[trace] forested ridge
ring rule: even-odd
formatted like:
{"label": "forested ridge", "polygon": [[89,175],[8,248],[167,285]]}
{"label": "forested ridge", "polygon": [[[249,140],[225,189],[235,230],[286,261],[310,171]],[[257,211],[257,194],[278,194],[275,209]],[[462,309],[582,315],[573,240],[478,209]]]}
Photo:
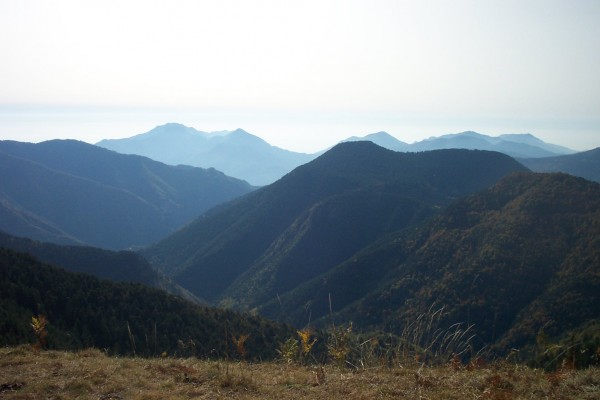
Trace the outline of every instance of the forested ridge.
{"label": "forested ridge", "polygon": [[118,282],[125,282],[140,283],[152,287],[159,288],[199,304],[201,300],[194,296],[160,272],[154,269],[140,254],[128,250],[114,251],[86,246],[71,246],[42,242],[10,235],[0,231],[0,246],[19,252],[30,254],[40,261],[55,266],[60,267],[72,272],[79,272],[89,274],[101,279],[105,279]]}
{"label": "forested ridge", "polygon": [[420,226],[394,234],[356,255],[327,274],[303,285],[260,308],[260,314],[297,324],[311,316],[317,324],[330,322],[330,298],[333,303],[333,316],[337,322],[352,320],[361,329],[400,332],[421,314],[433,306],[444,307],[446,327],[458,322],[474,326],[477,343],[499,354],[534,345],[540,333],[552,343],[561,342],[566,336],[580,337],[590,358],[598,347],[598,335],[590,335],[590,325],[600,320],[600,185],[564,174],[517,173],[506,178],[493,187],[456,202],[438,216]]}
{"label": "forested ridge", "polygon": [[278,345],[294,333],[290,327],[268,321],[262,318],[240,314],[230,311],[195,305],[173,295],[138,284],[102,281],[88,275],[68,272],[39,262],[28,255],[0,247],[0,345],[5,346],[36,341],[30,325],[32,316],[44,316],[48,321],[47,348],[73,350],[93,347],[104,350],[111,354],[157,356],[162,354],[177,355],[191,355],[214,358],[240,357],[233,342],[243,335],[248,335],[245,345],[247,359],[268,359],[276,357]]}
{"label": "forested ridge", "polygon": [[490,186],[509,173],[527,169],[505,154],[482,151],[444,150],[416,153],[398,153],[378,146],[370,142],[350,142],[338,145],[313,161],[296,169],[275,183],[209,211],[178,231],[155,244],[140,251],[155,266],[191,292],[212,302],[226,304],[232,301],[237,307],[251,309],[331,269],[382,236],[421,222],[458,198]]}

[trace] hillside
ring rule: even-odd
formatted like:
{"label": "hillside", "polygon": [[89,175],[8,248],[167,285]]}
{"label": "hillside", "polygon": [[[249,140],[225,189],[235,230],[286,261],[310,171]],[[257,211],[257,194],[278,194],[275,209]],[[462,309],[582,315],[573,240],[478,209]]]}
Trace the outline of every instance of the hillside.
{"label": "hillside", "polygon": [[239,358],[233,341],[242,335],[250,335],[247,339],[248,359],[271,359],[275,357],[277,346],[295,332],[290,328],[256,317],[244,316],[228,311],[198,306],[159,290],[137,284],[102,281],[89,275],[72,273],[43,264],[27,255],[0,247],[0,301],[2,316],[0,320],[0,347],[32,342],[31,316],[44,315],[49,322],[48,326],[47,346],[51,349],[68,349],[75,350],[94,347],[116,355],[135,355],[156,356],[162,353],[217,358]]}
{"label": "hillside", "polygon": [[147,286],[158,288],[193,302],[200,303],[199,299],[165,276],[157,271],[140,255],[131,251],[122,251],[118,252],[85,246],[70,246],[47,243],[12,236],[0,231],[0,246],[15,251],[30,254],[40,261],[73,272],[89,274],[98,278],[119,282],[141,283]]}
{"label": "hillside", "polygon": [[317,159],[296,169],[275,183],[225,205],[217,207],[169,237],[142,251],[151,263],[198,296],[214,302],[250,309],[326,272],[375,240],[392,232],[418,223],[455,199],[491,185],[510,172],[524,170],[522,165],[502,154],[478,151],[452,150],[418,153],[399,153],[387,150],[368,142],[352,142],[338,145]]}
{"label": "hillside", "polygon": [[478,344],[502,353],[510,349],[535,344],[537,335],[543,331],[543,336],[556,340],[569,331],[583,330],[587,323],[600,320],[600,185],[564,174],[517,173],[506,178],[491,188],[458,201],[431,221],[419,227],[392,235],[344,262],[331,271],[258,309],[261,314],[293,323],[304,323],[310,313],[313,319],[329,323],[330,297],[333,305],[334,317],[337,321],[352,321],[361,329],[378,329],[398,333],[433,305],[446,308],[441,324],[447,327],[455,323],[474,324]]}
{"label": "hillside", "polygon": [[311,160],[315,156],[285,150],[272,146],[263,140],[240,129],[235,130],[209,133],[198,131],[193,128],[174,123],[169,123],[155,128],[149,132],[123,139],[109,139],[100,141],[96,145],[125,154],[135,154],[145,156],[172,165],[188,165],[206,168],[214,168],[226,174],[249,182],[254,185],[264,185],[272,183],[296,167]]}
{"label": "hillside", "polygon": [[173,167],[139,156],[123,155],[81,142],[69,140],[55,140],[36,144],[0,140],[0,170],[5,171],[4,178],[0,183],[0,229],[14,235],[63,244],[83,244],[112,249],[117,249],[148,244],[167,235],[211,207],[246,193],[253,189],[248,183],[228,177],[217,171],[183,166]]}
{"label": "hillside", "polygon": [[581,177],[600,183],[600,147],[592,150],[573,154],[560,156],[529,159],[520,159],[519,161],[532,170],[538,172],[562,172]]}

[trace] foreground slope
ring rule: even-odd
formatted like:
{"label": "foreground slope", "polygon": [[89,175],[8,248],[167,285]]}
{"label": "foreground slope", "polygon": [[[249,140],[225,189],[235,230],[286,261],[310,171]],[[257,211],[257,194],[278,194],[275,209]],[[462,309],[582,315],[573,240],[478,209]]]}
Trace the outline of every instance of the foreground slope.
{"label": "foreground slope", "polygon": [[176,123],[170,123],[157,127],[146,133],[123,139],[109,139],[101,141],[96,145],[122,153],[142,155],[172,165],[182,164],[206,168],[214,168],[227,174],[247,181],[254,185],[265,185],[273,182],[296,167],[313,159],[313,155],[293,152],[272,146],[263,140],[241,129],[230,131],[207,133]]}
{"label": "foreground slope", "polygon": [[213,209],[171,236],[143,251],[150,261],[199,297],[247,308],[251,308],[324,273],[381,236],[417,223],[457,198],[491,185],[508,173],[526,168],[501,153],[460,150],[449,150],[419,153],[398,153],[384,149],[369,142],[350,142],[340,144],[317,159],[298,168],[275,183],[225,205]]}
{"label": "foreground slope", "polygon": [[78,349],[93,347],[107,351],[113,354],[158,355],[162,353],[217,358],[236,357],[236,351],[231,341],[243,335],[250,335],[246,341],[249,359],[274,358],[279,344],[295,332],[288,327],[256,317],[244,316],[228,311],[194,305],[178,297],[138,284],[101,281],[92,276],[72,273],[43,264],[27,255],[0,247],[0,301],[2,317],[0,321],[0,346],[33,342],[30,323],[33,315],[44,315],[48,320],[48,347],[55,349]]}
{"label": "foreground slope", "polygon": [[212,206],[253,190],[248,183],[228,177],[217,171],[188,167],[171,167],[144,157],[123,155],[81,142],[70,140],[55,140],[36,144],[0,140],[0,170],[5,173],[0,185],[0,229],[14,235],[28,237],[38,240],[69,244],[84,244],[113,249],[146,244],[162,238]]}
{"label": "foreground slope", "polygon": [[383,400],[420,398],[432,400],[465,399],[597,400],[600,396],[600,371],[597,367],[579,371],[569,370],[553,373],[508,363],[496,363],[473,369],[454,369],[446,365],[433,368],[420,368],[416,365],[398,362],[388,367],[384,359],[377,365],[369,365],[353,370],[332,365],[310,366],[278,362],[246,363],[185,358],[162,358],[156,359],[111,357],[97,350],[90,349],[78,352],[48,351],[37,353],[26,347],[0,348],[0,394],[3,398],[24,399],[48,398],[69,400],[74,399],[202,399],[273,400],[328,399],[332,400],[365,399],[379,399]]}
{"label": "foreground slope", "polygon": [[[557,338],[569,331],[585,328],[586,324],[600,320],[600,185],[564,174],[519,173],[509,176],[491,188],[457,202],[430,222],[412,230],[395,234],[342,264],[327,274],[283,296],[258,310],[265,315],[296,323],[305,321],[310,311],[314,319],[328,317],[330,297],[338,321],[353,321],[363,329],[381,329],[397,333],[432,306],[445,307],[444,322],[447,326],[457,323],[474,324],[478,343],[503,352],[535,343],[537,335],[543,330],[545,336]],[[301,308],[307,304],[311,306],[306,311]]]}

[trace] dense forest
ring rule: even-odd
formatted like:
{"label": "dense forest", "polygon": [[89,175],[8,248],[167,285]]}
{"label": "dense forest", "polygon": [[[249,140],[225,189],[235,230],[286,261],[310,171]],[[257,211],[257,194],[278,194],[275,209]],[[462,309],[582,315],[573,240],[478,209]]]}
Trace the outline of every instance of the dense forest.
{"label": "dense forest", "polygon": [[[4,346],[36,341],[31,325],[33,317],[44,316],[49,322],[47,326],[47,348],[73,350],[93,347],[104,350],[110,354],[156,356],[161,354],[221,358],[271,359],[277,356],[279,345],[296,332],[288,326],[271,322],[262,318],[240,314],[230,311],[198,306],[162,291],[137,284],[102,281],[88,275],[68,272],[39,262],[28,255],[0,247],[0,345]],[[243,355],[239,352],[235,341],[246,336]]]}
{"label": "dense forest", "polygon": [[12,236],[0,231],[0,246],[20,252],[30,254],[40,261],[49,264],[60,267],[72,272],[85,273],[103,279],[119,282],[125,282],[140,283],[148,286],[162,289],[196,303],[202,303],[202,301],[161,273],[153,268],[146,259],[136,252],[126,250],[114,251],[86,246],[75,246],[61,245]]}

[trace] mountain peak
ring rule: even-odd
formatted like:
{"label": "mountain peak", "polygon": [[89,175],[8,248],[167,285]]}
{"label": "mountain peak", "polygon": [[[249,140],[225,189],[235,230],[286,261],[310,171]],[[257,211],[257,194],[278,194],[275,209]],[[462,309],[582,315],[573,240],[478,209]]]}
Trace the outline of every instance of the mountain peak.
{"label": "mountain peak", "polygon": [[105,139],[96,143],[97,146],[104,147],[114,151],[123,152],[123,144],[127,142],[141,144],[156,141],[162,143],[159,145],[163,146],[174,139],[181,140],[191,139],[205,136],[208,135],[204,132],[199,131],[192,127],[189,127],[179,123],[170,122],[165,124],[157,126],[147,132],[135,135],[126,139]]}
{"label": "mountain peak", "polygon": [[396,151],[404,151],[408,144],[397,139],[395,137],[384,131],[379,131],[381,132],[372,133],[362,137],[353,136],[343,141],[344,142],[348,142],[369,141],[378,145],[385,148]]}
{"label": "mountain peak", "polygon": [[379,150],[385,152],[389,151],[389,150],[371,141],[365,140],[359,140],[355,141],[349,141],[341,142],[337,144],[320,157],[328,157],[336,153],[350,154],[354,155],[368,152],[370,153]]}
{"label": "mountain peak", "polygon": [[192,133],[195,134],[201,134],[201,132],[192,127],[187,126],[182,124],[173,122],[169,122],[158,126],[154,128],[145,134],[141,135],[154,135],[158,134],[159,135],[166,134],[170,135],[183,133],[188,134]]}
{"label": "mountain peak", "polygon": [[377,136],[392,137],[390,134],[384,131],[378,131],[380,132],[375,132],[367,135],[364,137],[373,137]]}
{"label": "mountain peak", "polygon": [[467,137],[472,138],[483,139],[485,140],[489,138],[488,136],[479,133],[474,131],[465,131],[463,132],[455,133],[443,135],[439,137],[434,137],[427,139],[430,140],[442,139],[461,138]]}
{"label": "mountain peak", "polygon": [[380,131],[378,132],[372,133],[365,136],[363,137],[366,139],[378,139],[389,140],[393,141],[398,142],[398,139],[397,139],[388,133],[384,131]]}
{"label": "mountain peak", "polygon": [[241,128],[237,128],[229,133],[226,137],[230,140],[235,140],[236,143],[246,146],[246,145],[253,144],[263,146],[273,147],[267,142],[259,137],[249,133]]}
{"label": "mountain peak", "polygon": [[214,168],[230,176],[246,180],[254,185],[264,185],[272,183],[296,167],[312,159],[316,156],[283,150],[271,145],[262,139],[240,128],[231,131],[227,130],[221,131],[205,132],[177,123],[169,123],[155,127],[149,132],[123,139],[102,140],[96,145],[121,153],[142,155],[167,164],[176,165],[187,165],[205,168]]}
{"label": "mountain peak", "polygon": [[175,122],[168,122],[162,125],[159,125],[154,129],[159,128],[183,128],[188,129],[191,127],[188,127],[183,124]]}

